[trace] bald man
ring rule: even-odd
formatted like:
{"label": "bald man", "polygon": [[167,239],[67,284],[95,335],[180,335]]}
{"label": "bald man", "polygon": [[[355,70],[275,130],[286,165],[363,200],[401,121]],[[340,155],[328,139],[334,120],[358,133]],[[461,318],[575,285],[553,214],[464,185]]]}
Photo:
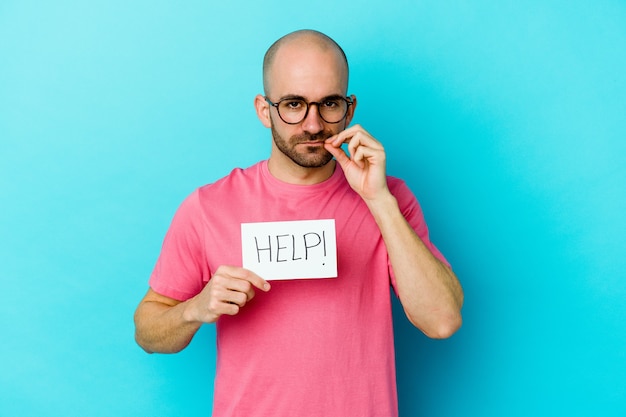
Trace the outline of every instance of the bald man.
{"label": "bald man", "polygon": [[[305,30],[288,34],[274,43],[267,51],[263,65],[264,95],[255,96],[254,103],[259,120],[272,131],[272,146],[269,158],[245,169],[234,169],[228,176],[197,189],[180,205],[166,236],[146,294],[135,311],[136,341],[147,352],[173,353],[185,349],[201,325],[215,322],[218,349],[213,406],[213,417],[230,416],[394,416],[398,415],[390,292],[394,289],[410,321],[430,338],[447,338],[461,326],[462,289],[450,265],[429,239],[428,230],[418,202],[403,181],[386,175],[385,151],[381,143],[359,125],[349,127],[357,105],[356,96],[347,95],[349,71],[345,53],[335,41],[320,32]],[[294,276],[272,281],[242,266],[242,225],[287,222],[324,221],[333,220],[335,230],[327,236],[336,248],[336,271],[331,278]],[[285,252],[289,244],[277,238],[277,247]],[[296,263],[296,239],[294,233],[291,259]]]}

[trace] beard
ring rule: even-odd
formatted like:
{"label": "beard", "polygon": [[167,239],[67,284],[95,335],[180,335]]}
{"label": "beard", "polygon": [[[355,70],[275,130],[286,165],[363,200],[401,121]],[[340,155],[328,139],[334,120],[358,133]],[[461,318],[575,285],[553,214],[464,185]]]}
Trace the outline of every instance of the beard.
{"label": "beard", "polygon": [[[278,133],[272,124],[271,129],[273,139],[278,149],[285,155],[290,158],[293,162],[302,167],[309,168],[317,168],[327,165],[334,157],[324,147],[317,144],[314,146],[301,145],[310,142],[317,142],[322,141],[334,135],[333,131],[325,130],[315,134],[311,134],[305,133],[301,135],[297,135],[291,136],[288,141]],[[297,145],[305,149],[302,151],[297,151]]]}

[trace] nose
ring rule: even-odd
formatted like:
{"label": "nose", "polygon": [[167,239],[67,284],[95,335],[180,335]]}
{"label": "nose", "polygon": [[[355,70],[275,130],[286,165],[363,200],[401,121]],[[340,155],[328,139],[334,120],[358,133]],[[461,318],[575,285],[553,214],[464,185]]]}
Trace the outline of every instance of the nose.
{"label": "nose", "polygon": [[308,113],[305,118],[302,122],[302,127],[304,131],[309,133],[314,134],[321,132],[324,128],[324,123],[319,113],[319,108],[316,102],[309,105]]}

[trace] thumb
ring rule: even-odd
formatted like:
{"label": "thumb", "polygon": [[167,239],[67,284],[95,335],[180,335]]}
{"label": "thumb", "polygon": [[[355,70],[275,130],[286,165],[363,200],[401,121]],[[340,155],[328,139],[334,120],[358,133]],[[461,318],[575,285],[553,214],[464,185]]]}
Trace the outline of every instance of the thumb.
{"label": "thumb", "polygon": [[340,147],[336,147],[328,143],[325,143],[324,146],[326,150],[334,156],[337,161],[342,167],[342,168],[346,166],[350,161],[350,159],[344,150]]}

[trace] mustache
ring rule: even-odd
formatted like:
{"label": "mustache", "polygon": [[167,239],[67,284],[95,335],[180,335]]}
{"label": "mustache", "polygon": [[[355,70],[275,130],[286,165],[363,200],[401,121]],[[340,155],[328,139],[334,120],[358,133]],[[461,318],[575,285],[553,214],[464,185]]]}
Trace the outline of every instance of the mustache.
{"label": "mustache", "polygon": [[292,136],[292,140],[298,143],[315,142],[319,142],[324,141],[334,135],[329,131],[323,131],[315,134],[310,134],[306,133],[299,135]]}

